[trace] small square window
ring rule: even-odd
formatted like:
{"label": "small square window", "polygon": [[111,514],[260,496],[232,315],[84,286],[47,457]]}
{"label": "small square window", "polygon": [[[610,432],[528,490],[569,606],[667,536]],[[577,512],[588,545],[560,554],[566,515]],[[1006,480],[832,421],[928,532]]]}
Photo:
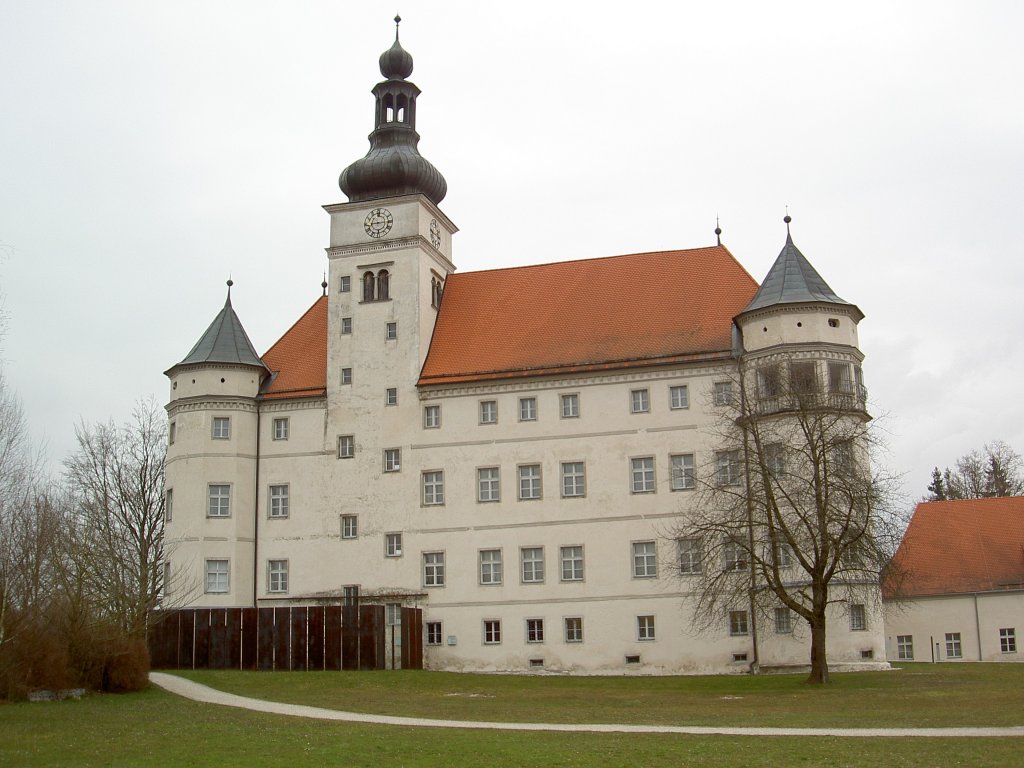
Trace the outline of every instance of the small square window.
{"label": "small square window", "polygon": [[346,367],[341,369],[341,385],[352,385],[352,368]]}
{"label": "small square window", "polygon": [[775,634],[791,634],[793,630],[792,623],[792,613],[788,607],[778,607],[774,609],[775,629]]}
{"label": "small square window", "polygon": [[863,631],[867,629],[865,606],[862,604],[853,604],[849,606],[850,631]]}
{"label": "small square window", "polygon": [[1002,628],[999,630],[1000,638],[1000,648],[1002,653],[1017,653],[1015,632],[1015,628]]}
{"label": "small square window", "polygon": [[288,588],[289,565],[287,560],[268,560],[268,567],[267,591],[271,593],[288,593]]}
{"label": "small square window", "polygon": [[526,642],[536,644],[544,642],[544,620],[540,618],[526,619]]}
{"label": "small square window", "polygon": [[734,403],[732,381],[724,381],[713,383],[713,404],[716,406],[730,406]]}
{"label": "small square window", "polygon": [[275,418],[273,421],[273,440],[287,440],[289,437],[289,418]]}
{"label": "small square window", "polygon": [[431,621],[425,623],[426,633],[426,645],[431,646],[440,646],[442,643],[443,634],[442,629],[442,623],[438,621]]}
{"label": "small square window", "polygon": [[442,552],[424,552],[423,557],[424,579],[424,586],[431,587],[443,587],[445,584],[445,554]]}
{"label": "small square window", "polygon": [[542,498],[541,472],[541,468],[539,464],[532,464],[518,466],[519,492],[519,500],[536,500]]}
{"label": "small square window", "polygon": [[434,505],[440,505],[444,504],[444,480],[443,471],[433,470],[435,471],[427,471],[422,473],[422,483],[423,503],[425,506]]}
{"label": "small square window", "polygon": [[657,576],[656,551],[656,545],[654,541],[646,541],[632,543],[633,563],[633,574],[634,578],[652,578]]}
{"label": "small square window", "polygon": [[561,395],[561,418],[578,418],[580,414],[580,402],[578,394],[573,393],[571,394],[565,394]]}
{"label": "small square window", "polygon": [[644,493],[653,493],[656,489],[655,480],[654,457],[631,458],[631,490],[633,494]]}
{"label": "small square window", "polygon": [[479,551],[479,563],[480,569],[479,580],[481,585],[502,585],[503,577],[502,553],[500,549],[489,549]]}
{"label": "small square window", "polygon": [[897,635],[897,655],[899,660],[914,660],[913,635]]}
{"label": "small square window", "polygon": [[561,464],[562,498],[584,497],[585,493],[585,466],[583,462],[564,462]]}
{"label": "small square window", "polygon": [[386,322],[386,340],[393,340],[397,339],[397,322]]}
{"label": "small square window", "polygon": [[339,292],[346,293],[351,291],[351,277],[347,275],[339,277]]}
{"label": "small square window", "polygon": [[732,636],[744,636],[749,634],[749,619],[748,612],[744,610],[729,611],[729,634]]}
{"label": "small square window", "polygon": [[525,547],[520,550],[521,558],[521,571],[523,583],[542,583],[544,580],[544,555],[542,547]]}
{"label": "small square window", "polygon": [[400,471],[401,461],[401,452],[399,448],[384,449],[384,472],[396,472]]}
{"label": "small square window", "polygon": [[395,533],[389,533],[385,534],[386,557],[401,557],[403,550],[403,535],[400,531]]}
{"label": "small square window", "polygon": [[341,334],[348,335],[352,333],[352,317],[343,317],[341,320]]}
{"label": "small square window", "polygon": [[631,413],[642,413],[649,412],[650,408],[649,391],[646,388],[631,390]]}
{"label": "small square window", "polygon": [[289,487],[287,484],[269,485],[270,509],[269,514],[270,518],[285,518],[289,517]]}
{"label": "small square window", "polygon": [[680,490],[691,490],[695,488],[694,455],[692,454],[676,454],[670,456],[671,480],[671,488],[673,491]]}
{"label": "small square window", "polygon": [[354,457],[355,448],[354,447],[354,436],[350,435],[343,435],[338,437],[338,458],[350,458]]}
{"label": "small square window", "polygon": [[433,429],[440,428],[441,424],[441,405],[426,405],[423,411],[423,425],[425,429]]}
{"label": "small square window", "polygon": [[210,484],[208,487],[208,517],[230,517],[230,485],[226,484]]}
{"label": "small square window", "polygon": [[226,440],[230,438],[230,417],[214,417],[212,421],[212,438],[218,440]]}
{"label": "small square window", "polygon": [[637,639],[640,641],[651,641],[655,640],[655,617],[652,615],[642,615],[637,617]]}
{"label": "small square window", "polygon": [[584,577],[584,562],[583,547],[579,545],[573,546],[560,547],[561,572],[561,581],[582,581]]}
{"label": "small square window", "polygon": [[688,385],[677,385],[669,387],[670,401],[670,408],[674,410],[684,409],[688,409],[689,405]]}
{"label": "small square window", "polygon": [[356,539],[358,536],[358,515],[341,515],[341,537],[344,539]]}
{"label": "small square window", "polygon": [[387,388],[385,402],[386,406],[396,406],[398,403],[398,395],[397,388]]}
{"label": "small square window", "polygon": [[498,419],[497,402],[493,400],[488,400],[479,402],[480,416],[479,420],[480,424],[496,424]]}
{"label": "small square window", "polygon": [[564,620],[564,638],[566,643],[579,643],[583,642],[583,621],[582,617],[566,617]]}
{"label": "small square window", "polygon": [[210,559],[205,561],[205,591],[208,593],[225,593],[229,592],[229,561],[226,559]]}
{"label": "small square window", "polygon": [[535,421],[537,418],[537,401],[535,397],[527,397],[519,399],[519,421]]}
{"label": "small square window", "polygon": [[483,621],[483,640],[484,644],[500,644],[501,640],[501,621],[496,619],[488,619]]}
{"label": "small square window", "polygon": [[486,467],[477,469],[478,485],[478,502],[495,502],[500,501],[500,472],[498,467]]}

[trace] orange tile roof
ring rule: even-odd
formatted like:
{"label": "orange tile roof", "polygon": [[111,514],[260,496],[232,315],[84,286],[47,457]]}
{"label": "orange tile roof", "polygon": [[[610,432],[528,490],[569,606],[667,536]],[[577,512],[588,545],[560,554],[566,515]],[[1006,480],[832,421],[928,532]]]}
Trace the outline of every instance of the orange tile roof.
{"label": "orange tile roof", "polygon": [[267,399],[279,399],[324,396],[326,392],[328,298],[322,295],[261,358],[273,375],[263,387],[262,398]]}
{"label": "orange tile roof", "polygon": [[[897,569],[905,574],[898,590],[902,597],[966,593],[1024,587],[1024,496],[969,500],[919,503],[894,559]],[[885,597],[896,597],[897,585],[885,584]]]}
{"label": "orange tile roof", "polygon": [[696,249],[647,253],[455,274],[446,279],[443,300],[418,384],[427,385],[646,366],[722,357],[730,354],[732,318],[741,312],[756,292],[758,284],[723,245]]}

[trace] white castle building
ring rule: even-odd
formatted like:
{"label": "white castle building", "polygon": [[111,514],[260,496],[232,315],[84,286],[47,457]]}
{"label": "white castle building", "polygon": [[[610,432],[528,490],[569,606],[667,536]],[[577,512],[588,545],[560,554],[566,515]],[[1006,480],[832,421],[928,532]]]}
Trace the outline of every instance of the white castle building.
{"label": "white castle building", "polygon": [[[453,240],[457,227],[439,207],[447,189],[442,175],[418,153],[412,59],[396,39],[394,45],[381,56],[370,152],[341,173],[340,184],[349,201],[325,206],[330,216],[329,271],[323,294],[264,355],[255,352],[229,300],[193,349],[167,372],[170,382],[166,528],[169,582],[187,605],[205,607],[271,606],[361,600],[423,610],[426,666],[447,669],[684,672],[746,670],[756,642],[761,665],[807,663],[809,637],[796,626],[762,624],[755,637],[740,605],[713,631],[693,629],[687,572],[701,563],[668,535],[677,516],[693,504],[716,463],[715,402],[727,396],[740,362],[796,350],[824,381],[860,382],[859,308],[837,297],[789,239],[760,287],[723,245],[466,273],[456,273]],[[832,664],[886,657],[882,620],[874,600],[850,612],[836,608],[827,646]]]}

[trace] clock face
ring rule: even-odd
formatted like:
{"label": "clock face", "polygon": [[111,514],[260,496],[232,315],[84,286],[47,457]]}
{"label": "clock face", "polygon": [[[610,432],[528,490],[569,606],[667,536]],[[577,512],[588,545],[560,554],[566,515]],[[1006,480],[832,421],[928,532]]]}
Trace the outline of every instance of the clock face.
{"label": "clock face", "polygon": [[440,228],[436,220],[437,219],[432,219],[430,225],[430,236],[432,245],[436,248],[440,248],[441,242],[441,237]]}
{"label": "clock face", "polygon": [[385,235],[391,230],[393,223],[393,218],[391,212],[384,208],[377,208],[369,213],[364,222],[364,228],[367,234],[373,238],[379,238]]}

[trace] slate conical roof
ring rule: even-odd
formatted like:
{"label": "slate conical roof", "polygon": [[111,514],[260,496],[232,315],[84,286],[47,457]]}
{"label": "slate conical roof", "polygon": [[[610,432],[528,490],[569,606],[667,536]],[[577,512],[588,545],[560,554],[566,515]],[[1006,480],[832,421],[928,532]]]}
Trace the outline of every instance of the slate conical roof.
{"label": "slate conical roof", "polygon": [[788,232],[786,243],[752,300],[744,310],[744,313],[782,304],[815,303],[828,303],[850,306],[862,317],[859,309],[836,294],[795,245]]}
{"label": "slate conical roof", "polygon": [[270,372],[255,350],[231,304],[230,283],[225,305],[189,353],[174,368],[185,365],[208,364],[224,364],[253,366]]}

